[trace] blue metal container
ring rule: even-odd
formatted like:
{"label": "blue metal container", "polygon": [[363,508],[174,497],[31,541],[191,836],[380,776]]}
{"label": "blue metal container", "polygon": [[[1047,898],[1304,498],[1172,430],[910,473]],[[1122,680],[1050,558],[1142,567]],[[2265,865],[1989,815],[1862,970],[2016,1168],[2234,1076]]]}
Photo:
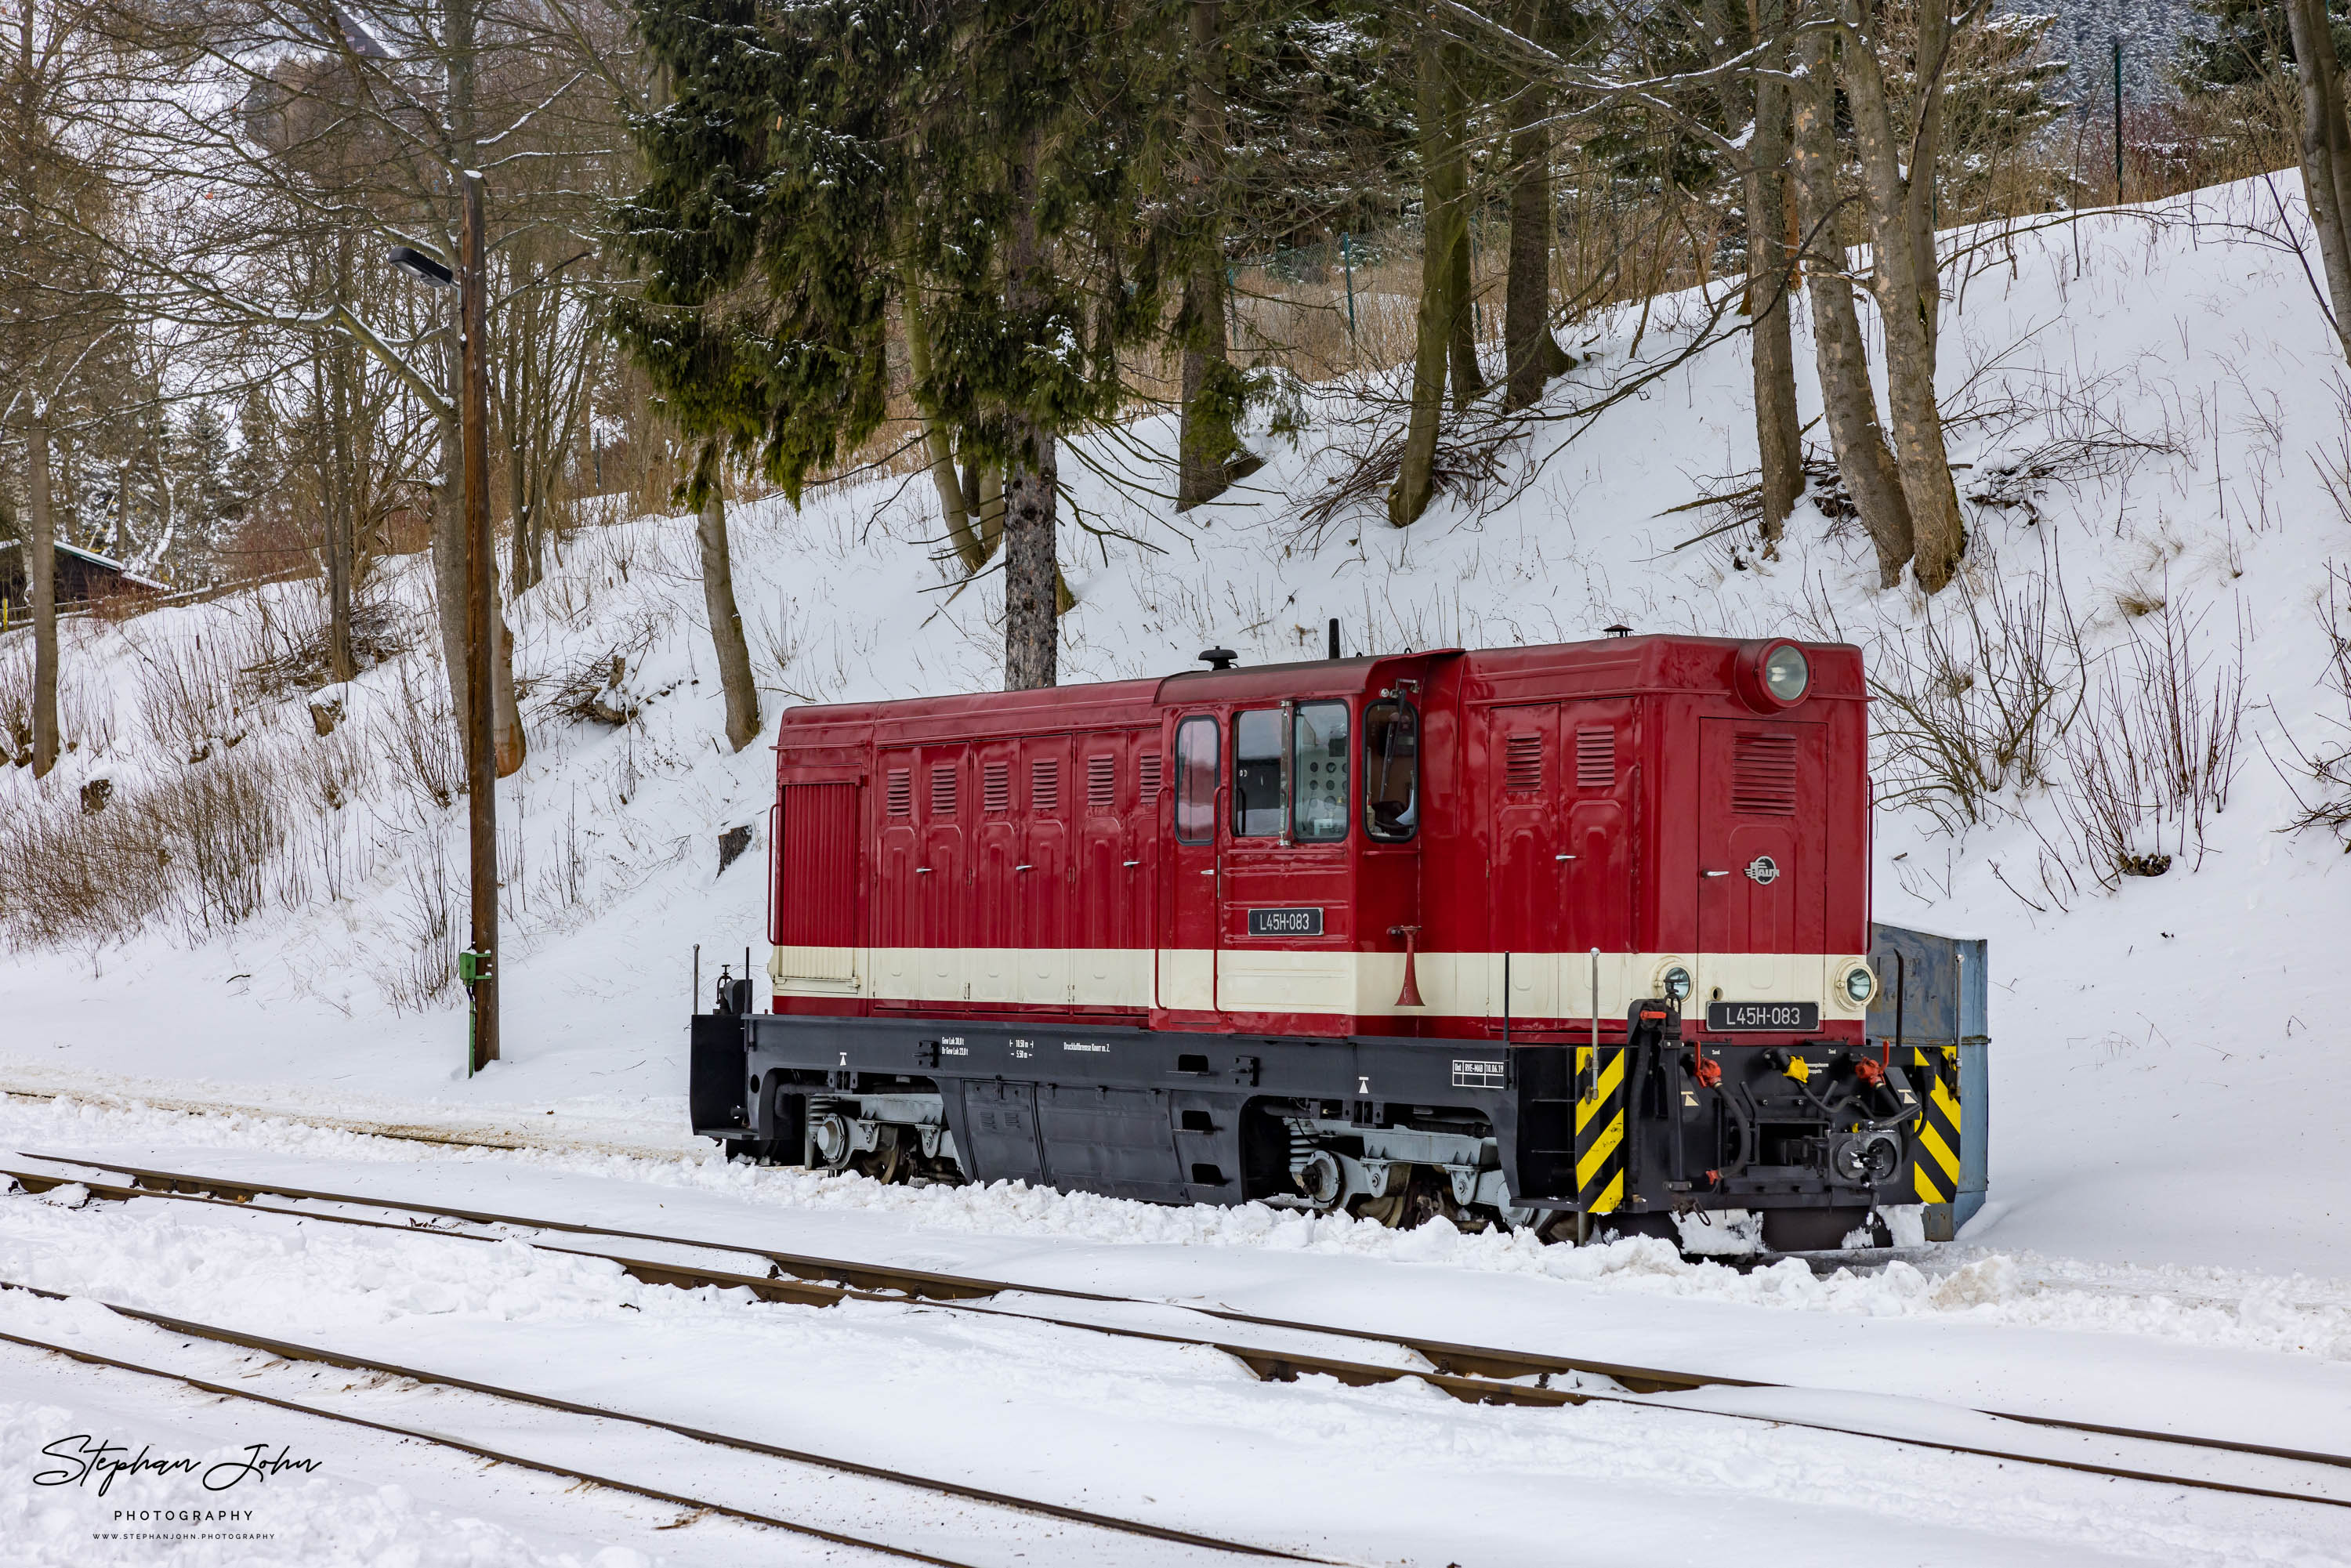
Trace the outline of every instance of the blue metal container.
{"label": "blue metal container", "polygon": [[1928,1206],[1926,1227],[1929,1240],[1948,1240],[1982,1207],[1988,1187],[1988,943],[1880,924],[1874,925],[1871,958],[1881,987],[1866,1016],[1869,1039],[1931,1051],[1956,1050],[1959,1067],[1961,1168],[1955,1197],[1950,1204]]}

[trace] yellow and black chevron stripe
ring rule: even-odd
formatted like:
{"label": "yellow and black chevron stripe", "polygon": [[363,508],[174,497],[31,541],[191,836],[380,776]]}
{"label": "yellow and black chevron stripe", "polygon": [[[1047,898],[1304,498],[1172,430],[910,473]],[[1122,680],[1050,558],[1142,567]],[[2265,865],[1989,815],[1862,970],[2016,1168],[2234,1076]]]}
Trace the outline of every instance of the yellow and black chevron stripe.
{"label": "yellow and black chevron stripe", "polygon": [[1622,1206],[1625,1196],[1626,1072],[1625,1048],[1580,1046],[1575,1049],[1574,1157],[1578,1207],[1588,1215],[1611,1212]]}
{"label": "yellow and black chevron stripe", "polygon": [[1947,1204],[1955,1199],[1960,1175],[1962,1110],[1959,1092],[1959,1064],[1957,1050],[1912,1048],[1909,1076],[1921,1100],[1923,1113],[1915,1129],[1911,1173],[1917,1200],[1928,1204]]}

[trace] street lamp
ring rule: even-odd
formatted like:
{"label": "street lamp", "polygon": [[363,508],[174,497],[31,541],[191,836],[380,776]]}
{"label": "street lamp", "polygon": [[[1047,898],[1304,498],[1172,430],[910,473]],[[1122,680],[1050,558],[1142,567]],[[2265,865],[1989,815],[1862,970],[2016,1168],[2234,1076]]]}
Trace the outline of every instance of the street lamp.
{"label": "street lamp", "polygon": [[462,513],[466,555],[468,645],[465,725],[470,840],[471,927],[470,947],[460,956],[460,975],[473,999],[467,1058],[468,1077],[500,1056],[496,965],[497,896],[495,802],[496,740],[490,665],[496,645],[496,605],[491,585],[494,545],[486,491],[487,397],[484,214],[481,176],[469,170],[463,177],[462,217],[456,268],[409,246],[393,247],[386,259],[429,287],[457,288],[459,312],[460,423]]}
{"label": "street lamp", "polygon": [[451,287],[455,286],[455,276],[450,268],[435,258],[413,247],[403,246],[392,247],[386,258],[392,266],[408,271],[426,286],[435,287]]}

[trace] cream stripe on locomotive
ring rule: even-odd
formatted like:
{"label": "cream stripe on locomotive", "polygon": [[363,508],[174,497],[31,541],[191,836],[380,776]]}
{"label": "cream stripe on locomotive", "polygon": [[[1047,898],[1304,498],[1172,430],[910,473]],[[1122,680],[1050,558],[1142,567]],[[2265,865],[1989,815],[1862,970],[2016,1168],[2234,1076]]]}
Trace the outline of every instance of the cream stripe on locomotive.
{"label": "cream stripe on locomotive", "polygon": [[[773,949],[769,968],[776,995],[796,997],[1052,1007],[1167,1008],[1181,1010],[1373,1016],[1588,1018],[1594,1014],[1591,954],[1509,954],[1509,1003],[1504,1007],[1502,954],[1422,952],[1414,960],[1424,1007],[1398,1007],[1405,972],[1405,953],[1302,949],[1123,949],[872,948],[788,946]],[[1664,971],[1677,964],[1690,968],[1695,985],[1687,1010],[1698,1017],[1707,1000],[1817,1003],[1823,1021],[1858,1021],[1865,1009],[1847,998],[1841,980],[1855,958],[1831,955],[1618,953],[1599,956],[1597,1016],[1620,1020],[1635,1000],[1662,995]]]}

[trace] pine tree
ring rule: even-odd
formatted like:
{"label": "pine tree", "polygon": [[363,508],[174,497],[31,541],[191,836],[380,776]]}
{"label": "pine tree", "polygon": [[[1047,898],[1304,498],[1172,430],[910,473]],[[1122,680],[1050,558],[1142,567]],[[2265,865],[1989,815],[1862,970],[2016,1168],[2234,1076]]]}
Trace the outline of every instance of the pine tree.
{"label": "pine tree", "polygon": [[643,298],[616,313],[616,328],[687,434],[751,454],[790,497],[870,437],[886,414],[888,304],[902,277],[915,278],[930,359],[916,401],[954,433],[956,451],[1005,474],[1006,682],[1011,687],[1053,684],[1057,664],[1056,471],[1061,437],[1114,415],[1122,404],[1119,350],[1156,332],[1180,248],[1170,204],[1144,201],[1176,131],[1167,80],[1180,60],[1151,25],[1150,10],[1123,11],[1112,0],[972,0],[916,11],[833,0],[775,10],[739,0],[638,0],[643,32],[675,97],[634,127],[652,174],[619,218],[625,242],[647,277]]}
{"label": "pine tree", "polygon": [[[2293,69],[2295,57],[2283,10],[2273,0],[2197,0],[2192,8],[2199,25],[2182,35],[2171,74],[2182,91],[2193,96],[2218,95],[2263,83]],[[2338,58],[2351,63],[2351,0],[2327,0]]]}

